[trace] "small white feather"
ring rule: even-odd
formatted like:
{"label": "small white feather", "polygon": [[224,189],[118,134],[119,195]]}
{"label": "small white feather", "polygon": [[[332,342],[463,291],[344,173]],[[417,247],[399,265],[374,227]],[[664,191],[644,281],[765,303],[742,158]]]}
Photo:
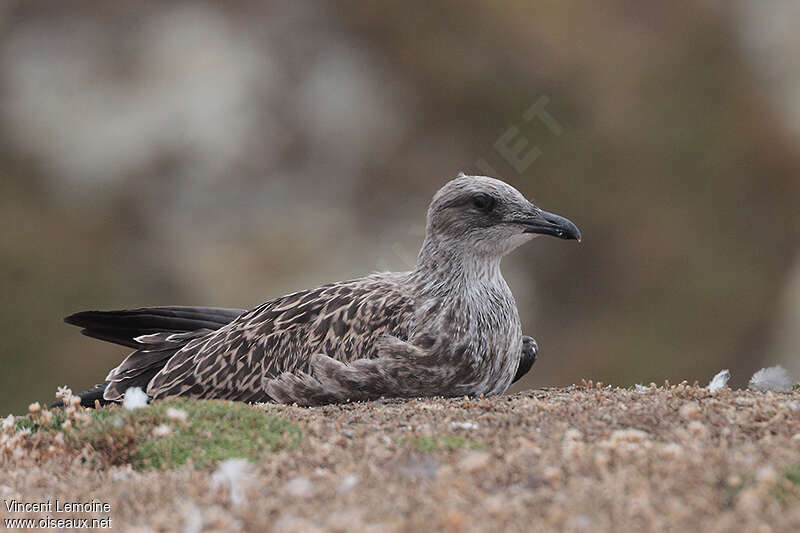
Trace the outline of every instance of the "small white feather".
{"label": "small white feather", "polygon": [[707,387],[708,390],[712,393],[716,392],[721,389],[727,386],[728,382],[731,376],[729,369],[725,369],[716,374]]}
{"label": "small white feather", "polygon": [[790,392],[792,389],[793,382],[786,369],[780,366],[765,368],[760,370],[753,375],[749,383],[749,388],[761,391],[784,392]]}
{"label": "small white feather", "polygon": [[158,426],[152,430],[152,434],[154,437],[161,438],[166,437],[172,434],[172,429],[169,425],[163,424]]}
{"label": "small white feather", "polygon": [[123,407],[128,410],[132,410],[147,407],[148,401],[148,396],[141,388],[137,387],[128,388],[125,393],[123,401]]}
{"label": "small white feather", "polygon": [[220,463],[218,469],[212,474],[211,481],[211,487],[215,490],[223,489],[228,491],[231,504],[236,507],[243,505],[246,501],[246,490],[248,485],[252,482],[251,463],[245,459],[237,458],[226,460]]}
{"label": "small white feather", "polygon": [[468,430],[473,431],[479,429],[479,424],[472,422],[451,422],[451,428],[456,429]]}
{"label": "small white feather", "polygon": [[188,414],[185,410],[173,408],[168,408],[166,412],[166,418],[172,422],[186,423],[188,419]]}

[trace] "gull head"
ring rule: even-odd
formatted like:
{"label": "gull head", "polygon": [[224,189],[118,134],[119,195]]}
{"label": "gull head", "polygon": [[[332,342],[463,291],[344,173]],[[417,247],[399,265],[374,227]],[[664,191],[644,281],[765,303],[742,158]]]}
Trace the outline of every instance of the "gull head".
{"label": "gull head", "polygon": [[454,250],[486,256],[504,256],[523,244],[540,235],[549,235],[564,239],[581,240],[581,233],[575,224],[564,217],[542,210],[526,199],[517,189],[500,180],[483,176],[469,176],[462,173],[455,179],[449,182],[435,195],[428,211],[427,240]]}

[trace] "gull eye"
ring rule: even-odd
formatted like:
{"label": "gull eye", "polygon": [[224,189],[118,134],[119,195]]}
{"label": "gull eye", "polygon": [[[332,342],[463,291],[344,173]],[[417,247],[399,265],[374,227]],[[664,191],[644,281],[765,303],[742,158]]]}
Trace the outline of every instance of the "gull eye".
{"label": "gull eye", "polygon": [[496,203],[495,198],[490,195],[481,193],[474,195],[471,199],[471,203],[473,207],[482,211],[490,212],[495,209]]}

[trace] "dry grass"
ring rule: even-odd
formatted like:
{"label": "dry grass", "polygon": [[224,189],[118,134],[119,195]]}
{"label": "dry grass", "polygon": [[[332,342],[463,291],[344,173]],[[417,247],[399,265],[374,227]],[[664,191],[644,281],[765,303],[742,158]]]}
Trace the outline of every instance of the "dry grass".
{"label": "dry grass", "polygon": [[211,485],[212,468],[134,469],[127,465],[105,467],[90,458],[97,452],[87,447],[76,453],[67,446],[43,453],[49,444],[39,436],[38,456],[30,451],[1,459],[0,499],[76,501],[95,499],[110,503],[116,531],[489,531],[800,531],[800,392],[777,394],[723,390],[713,395],[700,388],[681,385],[646,392],[590,387],[537,391],[491,399],[388,401],[308,409],[288,406],[266,405],[249,408],[298,425],[303,435],[297,447],[277,448],[255,462],[251,475],[241,479],[248,502],[232,507],[227,489]]}

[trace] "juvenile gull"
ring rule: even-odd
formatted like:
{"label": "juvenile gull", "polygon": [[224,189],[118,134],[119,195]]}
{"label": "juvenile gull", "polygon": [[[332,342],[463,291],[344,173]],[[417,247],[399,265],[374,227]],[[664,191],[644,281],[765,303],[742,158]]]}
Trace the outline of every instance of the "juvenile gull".
{"label": "juvenile gull", "polygon": [[428,210],[426,236],[416,266],[411,272],[375,274],[359,279],[332,284],[271,300],[251,310],[180,307],[161,307],[122,311],[76,313],[65,321],[83,328],[83,334],[136,349],[108,375],[105,383],[80,395],[84,404],[93,405],[95,400],[119,402],[130,387],[142,387],[153,400],[177,395],[254,402],[271,401],[309,405],[392,397],[499,395],[531,369],[539,347],[531,337],[523,336],[515,300],[499,269],[502,257],[540,234],[580,241],[580,230],[569,220],[537,208],[513,187],[494,178],[460,175],[439,190]]}

